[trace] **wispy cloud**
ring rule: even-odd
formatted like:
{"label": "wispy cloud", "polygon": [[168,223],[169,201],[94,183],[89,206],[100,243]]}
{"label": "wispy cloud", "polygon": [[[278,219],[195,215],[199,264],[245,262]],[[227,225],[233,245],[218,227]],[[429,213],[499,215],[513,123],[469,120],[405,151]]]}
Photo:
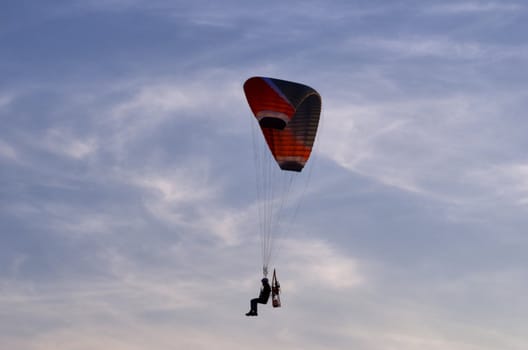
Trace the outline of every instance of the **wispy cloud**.
{"label": "wispy cloud", "polygon": [[460,14],[476,14],[488,12],[517,12],[524,9],[524,6],[518,3],[514,2],[478,1],[461,1],[463,2],[450,3],[436,4],[428,7],[424,12],[447,15]]}
{"label": "wispy cloud", "polygon": [[365,276],[362,275],[359,263],[354,259],[340,252],[325,241],[310,240],[298,240],[288,239],[281,243],[281,251],[287,252],[289,261],[291,265],[287,268],[288,273],[295,277],[296,281],[290,280],[290,283],[296,287],[291,291],[301,292],[305,283],[314,284],[319,284],[323,289],[328,288],[338,290],[343,290],[360,286],[365,283]]}
{"label": "wispy cloud", "polygon": [[17,153],[15,149],[10,145],[7,142],[0,140],[0,157],[6,158],[12,160],[16,160],[17,158]]}
{"label": "wispy cloud", "polygon": [[[384,101],[376,99],[365,103],[369,98],[357,98],[357,104],[329,107],[325,112],[327,117],[337,121],[334,125],[326,125],[322,132],[333,134],[332,138],[321,137],[320,151],[343,166],[367,177],[372,177],[387,185],[454,204],[473,200],[478,202],[483,195],[495,196],[500,185],[497,181],[492,189],[486,179],[471,175],[492,164],[501,164],[495,154],[506,153],[511,157],[522,159],[522,141],[515,136],[507,143],[503,143],[501,135],[514,132],[503,128],[503,118],[515,118],[514,110],[521,109],[523,92],[519,91],[513,95],[495,96],[495,100],[488,100],[487,93],[475,94],[450,94],[422,99],[415,97],[410,101],[400,100],[399,96],[392,100]],[[504,116],[503,110],[513,111]]]}
{"label": "wispy cloud", "polygon": [[524,206],[528,204],[528,164],[524,163],[502,164],[498,163],[481,169],[476,169],[471,173],[471,177],[480,183],[484,187],[489,189],[496,199],[506,200],[508,203]]}
{"label": "wispy cloud", "polygon": [[447,36],[429,36],[425,37],[415,36],[388,38],[380,38],[376,37],[368,38],[354,38],[346,40],[343,47],[345,51],[348,50],[371,52],[375,53],[379,52],[389,56],[381,56],[380,60],[385,61],[425,58],[443,59],[447,62],[451,62],[463,60],[471,61],[477,63],[495,62],[503,60],[520,59],[527,57],[528,53],[528,48],[523,45],[501,45],[494,43],[483,43],[479,41],[471,40],[456,40]]}
{"label": "wispy cloud", "polygon": [[382,50],[394,55],[398,55],[397,58],[412,57],[442,57],[450,60],[465,59],[473,59],[480,58],[488,54],[489,49],[476,42],[465,42],[455,41],[441,37],[434,38],[428,37],[410,37],[408,38],[391,39],[373,38],[355,38],[350,40],[347,44],[355,48],[361,47],[367,50]]}
{"label": "wispy cloud", "polygon": [[1,94],[0,97],[0,110],[3,108],[5,108],[13,101],[15,97],[13,95],[5,94]]}
{"label": "wispy cloud", "polygon": [[128,178],[125,173],[123,180],[141,189],[145,206],[149,213],[168,225],[175,225],[202,235],[219,238],[226,244],[234,244],[238,241],[237,234],[243,213],[236,213],[234,209],[223,207],[220,203],[222,194],[220,188],[220,183],[214,182],[214,176],[203,161],[194,161],[192,165],[186,164],[180,168],[163,170],[153,174],[135,174]]}
{"label": "wispy cloud", "polygon": [[97,152],[98,145],[95,138],[89,137],[84,140],[70,130],[58,128],[49,128],[42,139],[37,141],[40,148],[47,150],[52,153],[67,156],[79,160],[89,156]]}

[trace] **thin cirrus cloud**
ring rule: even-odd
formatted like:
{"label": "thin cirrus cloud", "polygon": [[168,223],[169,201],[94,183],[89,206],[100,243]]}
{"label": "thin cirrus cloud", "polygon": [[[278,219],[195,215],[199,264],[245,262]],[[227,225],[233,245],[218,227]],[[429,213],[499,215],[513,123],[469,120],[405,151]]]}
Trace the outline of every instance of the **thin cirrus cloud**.
{"label": "thin cirrus cloud", "polygon": [[437,14],[453,15],[460,14],[475,14],[489,12],[513,12],[521,10],[524,8],[521,4],[514,2],[479,1],[481,2],[473,1],[462,1],[462,2],[438,4],[428,7],[425,11],[430,13]]}

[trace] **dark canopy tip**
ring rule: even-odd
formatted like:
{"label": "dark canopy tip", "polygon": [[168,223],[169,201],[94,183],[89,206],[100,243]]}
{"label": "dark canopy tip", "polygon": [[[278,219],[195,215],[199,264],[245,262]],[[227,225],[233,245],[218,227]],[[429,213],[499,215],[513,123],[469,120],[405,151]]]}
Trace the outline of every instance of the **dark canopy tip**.
{"label": "dark canopy tip", "polygon": [[280,167],[282,170],[299,172],[303,169],[304,165],[304,164],[301,163],[296,161],[288,161],[284,162],[281,162]]}
{"label": "dark canopy tip", "polygon": [[263,117],[259,122],[260,126],[263,128],[270,128],[274,129],[283,130],[286,126],[286,122],[283,120],[279,118],[267,117]]}

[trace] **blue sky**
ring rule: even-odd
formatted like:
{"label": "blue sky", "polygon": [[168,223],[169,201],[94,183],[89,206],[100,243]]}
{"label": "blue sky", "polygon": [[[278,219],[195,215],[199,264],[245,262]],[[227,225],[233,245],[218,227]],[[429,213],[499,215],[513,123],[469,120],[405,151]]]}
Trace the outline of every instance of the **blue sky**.
{"label": "blue sky", "polygon": [[[290,2],[115,0],[33,2],[3,0],[0,21],[0,337],[4,348],[23,350],[72,349],[265,349],[271,346],[292,349],[518,350],[527,348],[528,281],[527,264],[528,162],[527,77],[528,44],[525,37],[528,9],[523,1],[319,1]],[[261,277],[252,140],[252,117],[241,87],[246,79],[257,74],[306,83],[320,92],[323,103],[320,130],[309,166],[310,174],[302,205],[274,260],[283,286],[283,308],[261,307],[259,318],[245,318],[249,300],[257,294]]]}

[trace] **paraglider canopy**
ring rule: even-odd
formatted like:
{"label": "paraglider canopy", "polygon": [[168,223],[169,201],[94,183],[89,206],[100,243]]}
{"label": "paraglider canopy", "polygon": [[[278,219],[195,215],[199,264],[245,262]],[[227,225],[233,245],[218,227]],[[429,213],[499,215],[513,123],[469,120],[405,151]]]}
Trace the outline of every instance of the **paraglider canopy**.
{"label": "paraglider canopy", "polygon": [[301,171],[310,156],[317,131],[321,109],[321,96],[312,88],[302,84],[278,79],[263,77],[252,77],[245,82],[244,89],[248,103],[261,128],[268,146],[280,168],[287,171]]}

